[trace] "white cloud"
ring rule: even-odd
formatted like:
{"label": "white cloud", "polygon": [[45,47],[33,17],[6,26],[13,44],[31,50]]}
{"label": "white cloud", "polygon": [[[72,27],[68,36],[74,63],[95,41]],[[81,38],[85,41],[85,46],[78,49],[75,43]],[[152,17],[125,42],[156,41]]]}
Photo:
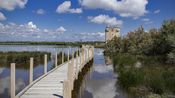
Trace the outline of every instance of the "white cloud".
{"label": "white cloud", "polygon": [[149,18],[145,18],[141,20],[145,22],[147,22],[151,20]]}
{"label": "white cloud", "polygon": [[97,33],[91,32],[93,33],[88,32],[84,32],[79,34],[74,35],[75,39],[81,39],[83,41],[104,41],[105,37],[105,33],[103,32],[95,32]]}
{"label": "white cloud", "polygon": [[81,8],[77,8],[73,9],[73,7],[71,10],[70,6],[71,8],[71,2],[70,1],[66,1],[64,2],[57,7],[56,12],[59,13],[68,13],[66,12],[73,13],[78,13],[76,14],[82,13],[82,9]]}
{"label": "white cloud", "polygon": [[69,9],[69,12],[72,13],[78,13],[76,14],[81,13],[82,13],[82,9],[81,8],[78,8],[74,9]]}
{"label": "white cloud", "polygon": [[83,36],[93,36],[98,37],[96,36],[103,37],[105,36],[105,33],[103,32],[98,32],[96,33],[79,33]]}
{"label": "white cloud", "polygon": [[42,30],[45,32],[49,32],[49,30],[47,29]]}
{"label": "white cloud", "polygon": [[0,32],[1,38],[0,36],[0,41],[55,41],[59,40],[63,41],[63,40],[65,36],[63,36],[63,35],[66,30],[63,26],[61,26],[57,29],[42,29],[38,28],[36,24],[35,24],[31,21],[25,24],[19,24],[21,25],[13,23],[4,24],[0,23]]}
{"label": "white cloud", "polygon": [[120,26],[124,23],[123,22],[122,20],[118,20],[114,17],[110,17],[107,15],[99,15],[94,17],[90,16],[88,18],[90,21],[91,22],[99,24],[104,24],[114,26]]}
{"label": "white cloud", "polygon": [[6,20],[6,18],[3,13],[0,12],[0,21]]}
{"label": "white cloud", "polygon": [[20,24],[10,23],[4,24],[0,23],[0,41],[70,41],[104,41],[105,39],[105,33],[103,32],[82,32],[84,33],[74,32],[69,30],[71,33],[65,31],[69,31],[63,26],[61,26],[56,29],[50,29],[46,28],[42,29],[37,26],[33,21],[31,21],[24,24]]}
{"label": "white cloud", "polygon": [[28,21],[27,27],[33,29],[37,29],[37,26],[34,24],[33,23],[31,20],[29,23]]}
{"label": "white cloud", "polygon": [[148,18],[144,18],[141,20],[145,23],[143,24],[152,24],[154,22],[152,21]]}
{"label": "white cloud", "polygon": [[79,0],[80,3],[83,7],[91,9],[98,9],[111,10],[123,17],[132,17],[137,18],[144,15],[146,12],[147,14],[146,5],[148,4],[148,0],[120,0],[122,1],[114,0]]}
{"label": "white cloud", "polygon": [[154,22],[152,21],[147,21],[149,22],[145,22],[145,24],[152,24]]}
{"label": "white cloud", "polygon": [[60,26],[60,27],[56,29],[56,32],[64,33],[66,30],[64,27]]}
{"label": "white cloud", "polygon": [[41,9],[38,9],[36,12],[36,13],[41,15],[45,14],[45,10]]}
{"label": "white cloud", "polygon": [[156,10],[155,9],[154,14],[156,14],[160,13],[160,10]]}
{"label": "white cloud", "polygon": [[15,9],[16,7],[23,8],[24,8],[28,0],[0,0],[0,9],[5,9],[10,11]]}

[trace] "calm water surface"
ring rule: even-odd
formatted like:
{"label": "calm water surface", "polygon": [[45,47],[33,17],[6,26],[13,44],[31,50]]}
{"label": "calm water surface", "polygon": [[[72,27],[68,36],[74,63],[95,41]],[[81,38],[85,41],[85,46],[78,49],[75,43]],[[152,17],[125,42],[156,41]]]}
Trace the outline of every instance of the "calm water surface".
{"label": "calm water surface", "polygon": [[101,49],[95,49],[94,64],[90,71],[86,74],[85,79],[84,78],[83,83],[80,89],[79,96],[78,98],[127,98],[125,94],[122,92],[117,83],[117,74],[113,72],[113,67],[112,63],[109,58],[104,56],[103,54],[103,50]]}

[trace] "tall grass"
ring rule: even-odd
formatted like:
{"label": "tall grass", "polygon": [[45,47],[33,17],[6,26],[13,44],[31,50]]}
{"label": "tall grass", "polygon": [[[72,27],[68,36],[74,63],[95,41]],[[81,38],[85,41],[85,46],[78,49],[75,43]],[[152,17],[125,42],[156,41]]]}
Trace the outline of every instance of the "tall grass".
{"label": "tall grass", "polygon": [[[161,95],[175,95],[175,66],[173,65],[165,65],[165,63],[161,63],[163,59],[163,57],[151,57],[139,56],[135,56],[127,54],[120,54],[113,57],[114,64],[118,74],[119,75],[118,80],[119,85],[130,94],[134,96],[135,97],[141,97],[145,96],[150,93]],[[141,67],[135,67],[137,61],[141,62]]]}

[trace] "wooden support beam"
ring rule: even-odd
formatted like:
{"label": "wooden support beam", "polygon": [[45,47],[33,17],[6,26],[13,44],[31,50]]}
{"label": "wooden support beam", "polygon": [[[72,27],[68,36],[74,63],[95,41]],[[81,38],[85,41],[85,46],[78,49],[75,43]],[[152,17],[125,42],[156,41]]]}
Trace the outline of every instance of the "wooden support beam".
{"label": "wooden support beam", "polygon": [[79,62],[78,64],[79,60],[78,62],[79,57],[78,56],[78,51],[76,54],[76,79],[78,79],[79,67],[78,68],[79,64],[78,66]]}
{"label": "wooden support beam", "polygon": [[[72,85],[71,89],[73,90],[75,77],[75,70],[74,69],[75,61],[73,56],[72,61],[72,65],[71,63],[72,71],[72,79],[71,77],[72,81],[71,85]],[[74,54],[74,52],[72,52],[72,57]]]}
{"label": "wooden support beam", "polygon": [[47,54],[45,54],[44,57],[44,74],[48,73],[47,72]]}
{"label": "wooden support beam", "polygon": [[63,98],[69,98],[69,84],[67,80],[64,80],[63,85]]}
{"label": "wooden support beam", "polygon": [[29,78],[29,83],[30,85],[33,81],[33,57],[31,57],[30,60],[30,65]]}
{"label": "wooden support beam", "polygon": [[55,58],[55,67],[57,67],[57,61],[58,63],[57,58],[57,53],[56,51]]}
{"label": "wooden support beam", "polygon": [[69,48],[68,50],[67,57],[67,61],[69,61]]}
{"label": "wooden support beam", "polygon": [[62,63],[64,63],[64,52],[62,50]]}
{"label": "wooden support beam", "polygon": [[15,92],[16,94],[15,89],[15,75],[16,77],[15,69],[15,63],[11,63],[11,71],[10,72],[11,76],[10,81],[11,79],[10,91],[11,89],[11,98],[15,98]]}

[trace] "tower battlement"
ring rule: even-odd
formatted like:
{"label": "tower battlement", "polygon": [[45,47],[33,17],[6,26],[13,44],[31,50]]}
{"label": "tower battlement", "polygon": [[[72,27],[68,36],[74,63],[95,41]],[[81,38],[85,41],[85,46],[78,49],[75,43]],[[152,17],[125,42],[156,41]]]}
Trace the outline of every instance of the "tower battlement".
{"label": "tower battlement", "polygon": [[118,27],[113,27],[109,26],[111,27],[107,26],[105,29],[105,40],[106,42],[114,38],[115,37],[120,37],[120,28]]}

